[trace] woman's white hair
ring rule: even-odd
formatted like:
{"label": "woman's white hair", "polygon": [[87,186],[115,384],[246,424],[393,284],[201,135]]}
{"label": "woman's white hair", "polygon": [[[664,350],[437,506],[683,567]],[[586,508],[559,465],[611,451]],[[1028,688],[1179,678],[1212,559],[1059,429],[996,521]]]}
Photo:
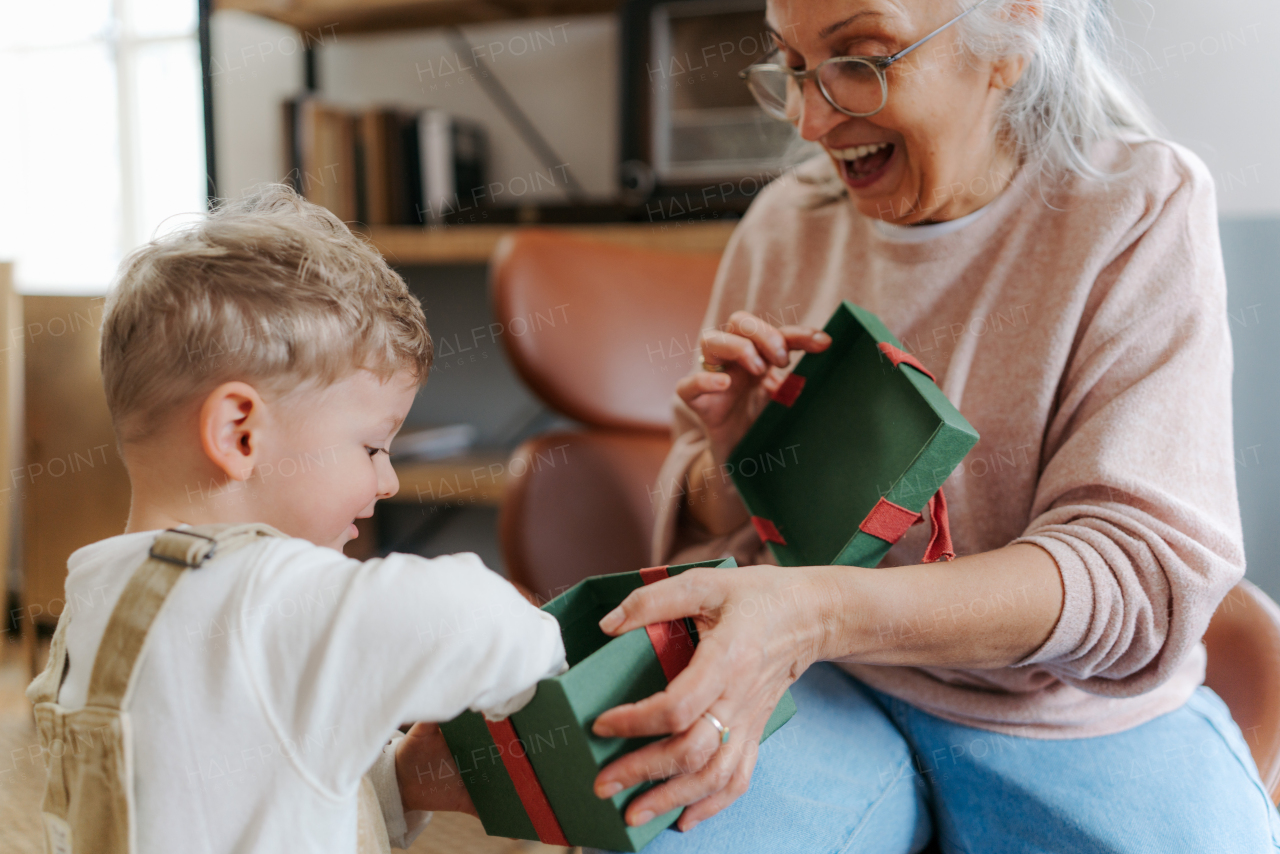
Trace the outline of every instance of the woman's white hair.
{"label": "woman's white hair", "polygon": [[[1094,142],[1127,133],[1154,137],[1157,125],[1146,106],[1123,74],[1124,46],[1114,22],[1111,0],[987,0],[957,23],[959,41],[970,55],[983,57],[1021,55],[1029,60],[1020,78],[1006,94],[997,122],[998,137],[1026,165],[1038,169],[1044,177],[1064,177],[1071,174],[1097,178],[1105,177],[1089,160]],[[956,0],[957,12],[974,6],[974,0]]]}

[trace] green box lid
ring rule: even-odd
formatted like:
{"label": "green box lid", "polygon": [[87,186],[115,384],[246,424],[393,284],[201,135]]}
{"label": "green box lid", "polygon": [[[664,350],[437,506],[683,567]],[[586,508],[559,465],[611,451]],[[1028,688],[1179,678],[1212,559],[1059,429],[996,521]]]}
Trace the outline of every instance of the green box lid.
{"label": "green box lid", "polygon": [[980,436],[925,373],[906,363],[897,364],[878,346],[883,342],[901,352],[901,344],[875,315],[845,300],[824,327],[833,340],[827,351],[803,355],[792,373],[796,377],[769,403],[729,458],[730,476],[752,515],[771,523],[785,543],[767,542],[779,565],[837,565],[876,566],[893,544],[858,528],[882,497],[918,514],[978,440]]}

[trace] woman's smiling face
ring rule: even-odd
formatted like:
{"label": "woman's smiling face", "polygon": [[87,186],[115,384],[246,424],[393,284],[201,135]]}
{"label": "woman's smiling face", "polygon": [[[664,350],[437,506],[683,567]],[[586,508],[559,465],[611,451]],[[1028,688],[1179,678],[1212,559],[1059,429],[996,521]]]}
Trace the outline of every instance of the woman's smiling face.
{"label": "woman's smiling face", "polygon": [[[854,118],[837,111],[811,82],[804,83],[803,111],[796,125],[802,137],[825,147],[861,214],[896,223],[915,223],[956,219],[986,204],[1006,186],[1017,162],[997,143],[996,120],[1004,91],[1015,82],[1023,67],[1022,58],[970,58],[962,48],[956,25],[948,28],[888,68],[888,99],[883,109],[870,117]],[[932,0],[769,0],[766,21],[781,52],[779,61],[796,70],[808,69],[833,56],[887,56],[902,50],[954,18],[965,8]]]}

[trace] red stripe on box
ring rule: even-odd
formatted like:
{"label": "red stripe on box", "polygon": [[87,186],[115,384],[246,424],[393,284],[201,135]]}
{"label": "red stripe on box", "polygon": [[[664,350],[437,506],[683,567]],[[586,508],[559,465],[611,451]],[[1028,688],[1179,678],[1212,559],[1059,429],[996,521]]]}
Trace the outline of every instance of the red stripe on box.
{"label": "red stripe on box", "polygon": [[669,577],[667,570],[669,566],[660,566],[654,567],[644,568],[638,571],[644,584],[647,585],[659,580]]}
{"label": "red stripe on box", "polygon": [[786,540],[782,536],[772,521],[759,516],[751,516],[751,522],[757,533],[763,543],[774,542],[782,545],[786,545]]}
{"label": "red stripe on box", "polygon": [[917,358],[901,350],[888,342],[880,342],[878,346],[882,353],[896,366],[903,363],[910,365],[923,373],[936,383],[936,378]]}
{"label": "red stripe on box", "polygon": [[504,766],[517,791],[518,796],[540,840],[547,844],[570,846],[534,770],[526,751],[517,757],[510,748],[517,743],[521,743],[510,718],[499,721],[485,721],[495,743],[499,748]]}
{"label": "red stripe on box", "polygon": [[[683,620],[679,620],[647,625],[645,629],[657,656],[669,684],[690,662],[694,652],[694,646],[690,633]],[[667,566],[640,569],[641,580],[647,585],[669,577]]]}
{"label": "red stripe on box", "polygon": [[881,497],[859,526],[859,529],[889,543],[896,543],[912,525],[921,519],[921,515]]}
{"label": "red stripe on box", "polygon": [[800,394],[805,384],[806,378],[791,372],[771,395],[772,400],[786,407],[791,407]]}

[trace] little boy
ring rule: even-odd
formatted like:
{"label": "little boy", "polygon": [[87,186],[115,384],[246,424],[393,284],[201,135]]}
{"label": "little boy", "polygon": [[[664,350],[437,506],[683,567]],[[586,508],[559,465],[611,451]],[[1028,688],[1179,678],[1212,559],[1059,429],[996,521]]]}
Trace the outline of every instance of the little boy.
{"label": "little boy", "polygon": [[[451,765],[437,729],[422,724],[391,746],[388,741],[405,721],[447,721],[468,707],[499,718],[524,705],[539,679],[564,670],[564,652],[557,624],[469,553],[427,560],[402,553],[361,563],[340,553],[378,501],[398,492],[387,451],[429,369],[433,351],[421,308],[400,277],[333,215],[278,185],[224,206],[194,226],[146,245],[127,260],[106,304],[100,358],[109,408],[133,489],[127,532],[80,549],[69,558],[67,602],[54,652],[65,648],[65,674],[51,667],[28,692],[66,710],[83,710],[105,677],[95,672],[124,660],[112,645],[99,657],[104,635],[115,637],[121,593],[142,564],[161,574],[175,562],[165,549],[204,553],[196,536],[158,538],[165,529],[209,531],[208,525],[262,523],[194,568],[181,567],[154,617],[119,705],[127,714],[132,770],[107,773],[129,791],[128,847],[138,852],[355,852],[362,778],[368,773],[378,789],[383,820],[393,841],[405,847],[435,808],[470,810],[465,790],[437,782]],[[49,809],[64,789],[51,785],[44,814],[53,850],[103,850]],[[78,745],[49,737],[51,762],[75,762]],[[82,770],[58,764],[57,779],[71,779]]]}

